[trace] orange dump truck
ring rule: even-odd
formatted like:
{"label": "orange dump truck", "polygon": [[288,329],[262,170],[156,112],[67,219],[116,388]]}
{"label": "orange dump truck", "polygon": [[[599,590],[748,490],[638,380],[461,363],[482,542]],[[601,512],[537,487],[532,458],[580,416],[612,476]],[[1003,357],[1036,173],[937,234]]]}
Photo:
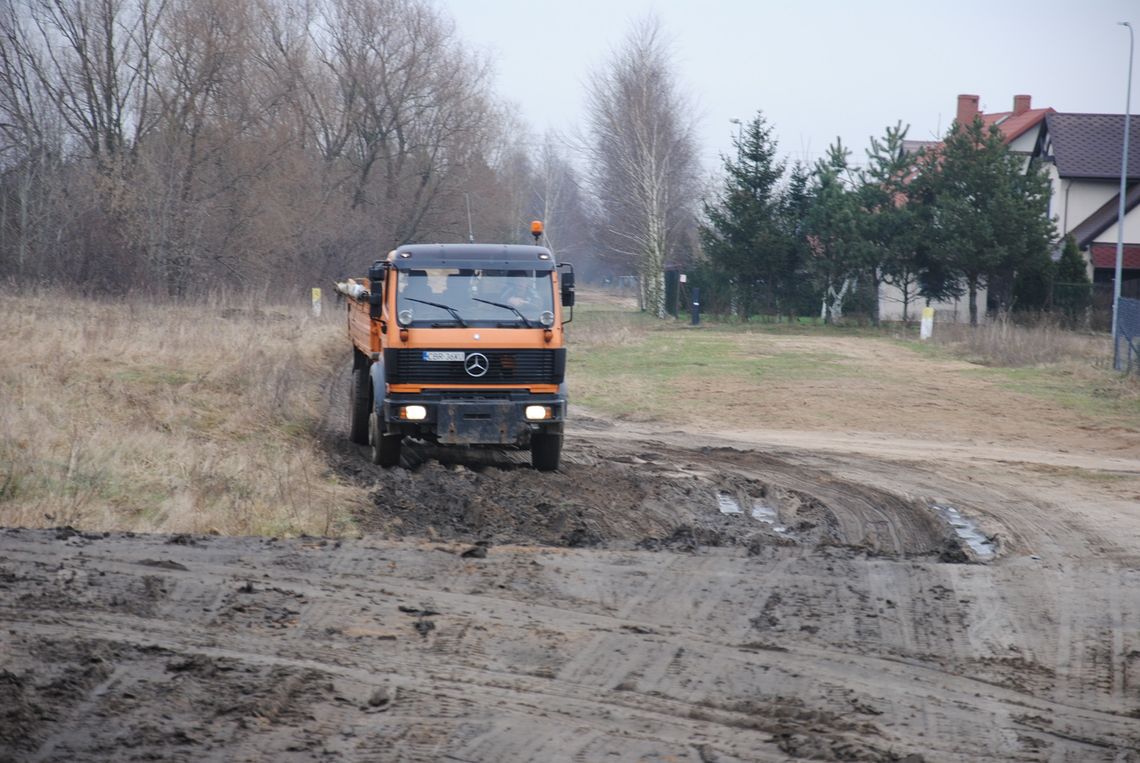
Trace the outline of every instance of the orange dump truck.
{"label": "orange dump truck", "polygon": [[372,462],[387,466],[397,465],[403,438],[411,437],[446,445],[529,448],[534,469],[553,472],[559,465],[567,400],[565,380],[566,358],[563,325],[573,317],[562,312],[574,304],[574,271],[568,263],[558,264],[549,249],[541,246],[474,244],[404,245],[371,265],[367,278],[353,278],[336,285],[347,298],[349,335],[354,346],[350,439],[371,446]]}

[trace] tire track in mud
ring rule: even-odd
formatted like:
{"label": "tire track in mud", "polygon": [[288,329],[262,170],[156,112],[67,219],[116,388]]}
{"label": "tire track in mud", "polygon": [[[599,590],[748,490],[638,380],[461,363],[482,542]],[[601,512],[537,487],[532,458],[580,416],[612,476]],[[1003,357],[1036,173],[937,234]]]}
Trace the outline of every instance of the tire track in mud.
{"label": "tire track in mud", "polygon": [[[973,556],[928,507],[938,499],[986,516],[1016,548],[1043,548],[1054,557],[1085,556],[1074,542],[1093,552],[1113,547],[1096,530],[1059,511],[1050,516],[1019,493],[995,492],[919,464],[886,464],[860,458],[854,471],[848,459],[802,454],[765,454],[728,447],[676,447],[656,440],[600,439],[576,432],[580,457],[569,456],[566,472],[574,473],[576,464],[634,469],[648,481],[697,480],[698,488],[685,491],[685,497],[709,495],[709,502],[682,499],[682,516],[656,517],[664,523],[681,521],[668,534],[659,529],[650,547],[694,550],[702,545],[738,544],[766,557],[771,547],[794,542],[804,547],[843,546],[881,558],[969,561]],[[780,608],[813,614],[797,625],[809,637],[821,630],[812,621],[834,617],[842,619],[855,645],[875,644],[942,664],[948,672],[975,673],[988,683],[1063,701],[1089,701],[1118,710],[1136,699],[1110,689],[1107,703],[1103,684],[1121,685],[1129,653],[1118,625],[1108,630],[1111,652],[1087,642],[1089,612],[1084,603],[1077,605],[1076,639],[1091,658],[1079,652],[1057,669],[1047,667],[1059,649],[1035,645],[1034,628],[1050,628],[1051,607],[1041,607],[1034,596],[992,597],[989,585],[964,586],[969,591],[958,598],[955,580],[909,588],[891,598],[884,594],[899,586],[898,575],[890,572],[876,590],[876,600],[888,603],[877,612],[867,610],[867,593],[849,584],[826,601],[775,591],[749,604],[763,623]],[[736,495],[745,508],[751,495],[783,497],[777,515],[785,526],[807,516],[798,536],[773,537],[747,524],[715,516],[711,497],[722,491]],[[905,494],[872,485],[897,485],[900,471],[915,479]],[[608,544],[634,539],[629,532],[598,533]],[[431,468],[433,456],[449,459],[427,451],[416,463]],[[1000,613],[1004,610],[1032,615],[1027,623]],[[1119,616],[1125,603],[1115,601],[1109,611]],[[1118,548],[1110,553],[1123,558],[1128,552]],[[559,543],[539,536],[526,540]],[[1070,697],[1069,684],[1081,687]]]}
{"label": "tire track in mud", "polygon": [[[860,629],[887,608],[875,588],[901,599],[909,595],[890,571],[923,591],[957,588],[947,572],[986,574],[996,568],[871,558],[843,548],[772,547],[769,559],[726,547],[696,554],[494,547],[484,560],[467,560],[431,545],[366,541],[331,543],[200,538],[200,546],[171,545],[150,537],[93,539],[80,546],[35,533],[0,536],[5,558],[43,573],[20,582],[20,590],[49,589],[54,594],[0,606],[9,632],[1,668],[11,674],[27,644],[70,646],[71,659],[101,648],[113,670],[128,664],[126,688],[110,686],[92,715],[117,719],[111,741],[94,727],[82,727],[92,743],[110,743],[141,732],[141,751],[274,750],[303,757],[329,748],[347,760],[515,759],[535,760],[668,751],[679,759],[702,759],[694,743],[723,760],[840,759],[898,760],[906,750],[937,760],[986,756],[1005,747],[1011,727],[1039,741],[1057,759],[1106,760],[1140,742],[1133,719],[976,677],[954,655],[970,653],[964,645],[943,655],[918,653],[886,632]],[[153,606],[126,608],[112,603],[125,592],[144,593],[130,578],[153,569],[163,585],[151,587]],[[950,617],[953,600],[943,595],[945,621],[917,611],[910,626],[949,630],[962,645],[969,628]],[[215,732],[187,699],[208,692],[239,710],[215,716]],[[368,697],[384,687],[396,692],[378,737]],[[78,570],[96,590],[60,584],[59,571]],[[160,685],[170,685],[173,701],[142,708]],[[71,746],[65,752],[70,760],[99,759],[96,749]],[[859,580],[868,562],[883,577],[875,586]],[[295,689],[279,697],[271,687],[292,677]],[[435,626],[421,636],[413,625],[426,618]],[[753,621],[766,611],[776,619],[758,628]],[[175,563],[185,569],[143,565],[145,560]],[[212,613],[183,604],[213,601]]]}
{"label": "tire track in mud", "polygon": [[[1096,558],[1101,538],[1072,518],[1052,517],[1012,486],[970,485],[963,475],[871,459],[705,446],[689,434],[613,438],[588,421],[568,438],[562,471],[535,475],[522,453],[450,451],[412,443],[402,469],[380,470],[330,430],[327,448],[338,471],[372,495],[375,508],[357,519],[369,536],[360,540],[170,538],[0,532],[0,689],[0,719],[18,719],[25,742],[0,734],[0,759],[101,760],[109,750],[175,759],[518,760],[676,759],[686,761],[813,760],[1130,760],[1140,744],[1140,644],[1128,628],[1140,619],[1136,573],[1122,566],[1123,549]],[[1036,560],[1004,551],[990,564],[958,564],[976,560],[922,495],[946,500],[1007,528],[1013,549],[1045,549],[1054,559]],[[775,510],[774,522],[751,517],[753,500]],[[724,515],[717,504],[722,493],[734,499],[741,512]]]}
{"label": "tire track in mud", "polygon": [[[945,501],[947,497],[982,520],[999,537],[1003,555],[997,562],[1025,572],[1029,579],[1012,578],[995,588],[987,571],[970,566],[953,568],[956,592],[962,606],[957,614],[969,624],[968,637],[954,651],[957,668],[996,683],[1064,703],[1103,708],[1129,708],[1125,711],[1139,717],[1140,693],[1131,677],[1139,666],[1129,655],[1140,657],[1136,603],[1128,600],[1128,591],[1138,590],[1140,560],[1134,550],[1115,540],[1112,525],[1096,524],[1056,503],[1059,491],[1031,492],[1036,469],[1016,468],[1009,472],[946,465],[936,468],[924,463],[887,463],[864,458],[848,459],[826,455],[797,453],[795,458],[825,468],[841,468],[859,480]],[[1056,585],[1046,586],[1031,578],[1047,568]]]}

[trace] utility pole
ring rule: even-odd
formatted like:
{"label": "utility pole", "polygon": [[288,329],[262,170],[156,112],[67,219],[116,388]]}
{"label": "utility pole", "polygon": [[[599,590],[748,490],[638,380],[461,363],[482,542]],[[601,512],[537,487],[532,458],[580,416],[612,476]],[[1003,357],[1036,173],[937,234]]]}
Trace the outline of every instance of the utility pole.
{"label": "utility pole", "polygon": [[1119,310],[1123,264],[1123,238],[1124,232],[1126,183],[1128,172],[1130,121],[1130,99],[1132,83],[1134,36],[1131,24],[1126,20],[1117,23],[1129,29],[1130,41],[1123,142],[1119,196],[1118,221],[1118,237],[1116,249],[1112,319],[1113,365],[1115,370],[1121,370],[1121,362],[1118,339],[1119,323]]}
{"label": "utility pole", "polygon": [[464,192],[466,206],[468,225],[468,243],[474,244],[475,242],[469,197],[469,193]]}

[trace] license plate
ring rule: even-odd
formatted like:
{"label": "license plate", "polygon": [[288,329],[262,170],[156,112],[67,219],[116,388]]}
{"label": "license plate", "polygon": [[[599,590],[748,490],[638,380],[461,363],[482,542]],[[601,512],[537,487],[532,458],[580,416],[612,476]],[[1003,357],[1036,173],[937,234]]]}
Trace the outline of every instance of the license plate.
{"label": "license plate", "polygon": [[424,351],[421,358],[425,361],[462,362],[465,360],[465,353],[461,351]]}

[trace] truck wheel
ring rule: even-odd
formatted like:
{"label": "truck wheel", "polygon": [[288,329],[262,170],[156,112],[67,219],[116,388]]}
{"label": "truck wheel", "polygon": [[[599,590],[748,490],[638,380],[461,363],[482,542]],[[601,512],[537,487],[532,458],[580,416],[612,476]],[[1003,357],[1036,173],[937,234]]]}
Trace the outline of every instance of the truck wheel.
{"label": "truck wheel", "polygon": [[355,358],[351,387],[351,418],[350,439],[353,443],[364,445],[369,444],[369,418],[372,408],[372,386],[369,374],[369,366],[367,362],[361,362],[361,358]]}
{"label": "truck wheel", "polygon": [[369,418],[369,442],[371,446],[371,461],[375,464],[387,467],[398,466],[401,448],[402,435],[398,434],[390,435],[380,433],[378,415],[374,413]]}
{"label": "truck wheel", "polygon": [[539,471],[546,472],[558,470],[563,437],[561,434],[535,433],[531,437],[531,459],[533,468]]}

